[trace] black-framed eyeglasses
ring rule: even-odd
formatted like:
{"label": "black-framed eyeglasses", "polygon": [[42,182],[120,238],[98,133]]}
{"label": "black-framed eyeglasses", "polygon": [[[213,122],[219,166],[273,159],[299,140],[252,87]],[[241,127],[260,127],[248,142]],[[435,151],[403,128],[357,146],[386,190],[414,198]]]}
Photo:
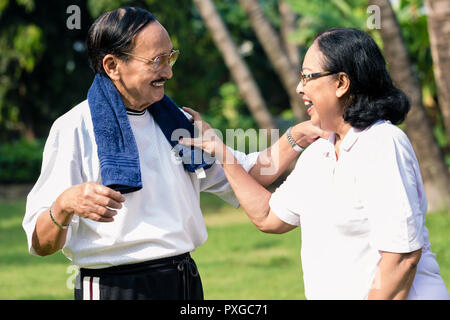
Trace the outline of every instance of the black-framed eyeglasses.
{"label": "black-framed eyeglasses", "polygon": [[309,80],[333,74],[337,73],[328,71],[315,73],[308,74],[304,74],[301,70],[299,74],[302,82],[302,85],[305,86],[308,80]]}
{"label": "black-framed eyeglasses", "polygon": [[172,50],[169,54],[165,54],[158,56],[153,59],[149,59],[144,57],[135,55],[130,53],[123,53],[125,54],[133,57],[142,59],[152,66],[153,71],[157,71],[161,69],[162,67],[168,63],[171,68],[175,63],[181,51],[177,50]]}

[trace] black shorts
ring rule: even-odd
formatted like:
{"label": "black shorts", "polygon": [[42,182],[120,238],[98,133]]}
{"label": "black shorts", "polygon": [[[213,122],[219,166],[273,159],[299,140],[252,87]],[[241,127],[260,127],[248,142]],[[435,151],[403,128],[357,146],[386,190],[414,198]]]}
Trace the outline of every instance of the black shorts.
{"label": "black shorts", "polygon": [[195,263],[188,252],[181,255],[133,264],[116,266],[100,269],[87,269],[81,268],[76,283],[74,295],[76,300],[128,300],[151,299],[178,300],[203,300],[203,292],[201,280]]}

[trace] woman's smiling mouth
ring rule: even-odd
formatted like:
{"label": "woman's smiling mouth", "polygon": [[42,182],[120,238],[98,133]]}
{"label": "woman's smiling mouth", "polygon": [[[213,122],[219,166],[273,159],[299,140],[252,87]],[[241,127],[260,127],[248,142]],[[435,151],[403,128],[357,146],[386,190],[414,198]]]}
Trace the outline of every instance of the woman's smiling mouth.
{"label": "woman's smiling mouth", "polygon": [[303,98],[304,103],[307,108],[307,113],[310,114],[312,110],[313,106],[313,105],[312,101],[304,99]]}

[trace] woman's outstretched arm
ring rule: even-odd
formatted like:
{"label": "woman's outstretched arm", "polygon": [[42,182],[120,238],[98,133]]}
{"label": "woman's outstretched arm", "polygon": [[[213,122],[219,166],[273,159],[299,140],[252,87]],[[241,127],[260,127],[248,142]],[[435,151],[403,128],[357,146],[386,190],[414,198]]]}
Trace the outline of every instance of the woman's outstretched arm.
{"label": "woman's outstretched arm", "polygon": [[[199,113],[189,108],[182,109],[192,115],[192,120],[196,125],[201,127],[202,136],[199,138],[185,138],[180,140],[181,144],[190,146],[191,145],[202,149],[214,156],[222,165],[228,180],[240,204],[250,219],[261,231],[269,233],[283,233],[292,230],[296,226],[283,222],[270,210],[269,201],[272,194],[263,187],[272,183],[287,167],[295,158],[298,154],[292,147],[285,136],[282,136],[274,145],[260,153],[257,164],[251,169],[250,174],[246,172],[235,158],[233,153],[217,136],[208,124],[202,120]],[[328,134],[317,127],[313,126],[311,122],[307,121],[298,125],[292,129],[291,133],[296,142],[302,146],[306,146],[321,136],[325,136]]]}

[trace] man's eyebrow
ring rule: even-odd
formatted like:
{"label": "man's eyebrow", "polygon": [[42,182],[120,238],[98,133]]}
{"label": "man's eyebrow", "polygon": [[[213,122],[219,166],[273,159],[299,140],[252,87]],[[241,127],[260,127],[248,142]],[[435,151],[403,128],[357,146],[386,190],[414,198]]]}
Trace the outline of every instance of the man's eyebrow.
{"label": "man's eyebrow", "polygon": [[174,49],[173,46],[172,46],[170,50],[167,52],[162,51],[157,53],[158,54],[154,55],[152,59],[154,59],[159,56],[163,55],[167,55],[171,53]]}

